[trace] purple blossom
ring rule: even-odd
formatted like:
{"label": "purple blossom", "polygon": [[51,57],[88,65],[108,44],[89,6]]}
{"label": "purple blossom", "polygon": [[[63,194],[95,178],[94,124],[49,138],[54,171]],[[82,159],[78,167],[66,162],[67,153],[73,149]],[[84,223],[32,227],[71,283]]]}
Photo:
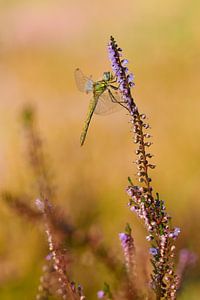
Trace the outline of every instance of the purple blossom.
{"label": "purple blossom", "polygon": [[128,60],[127,59],[123,59],[121,62],[123,67],[128,64]]}
{"label": "purple blossom", "polygon": [[127,77],[128,79],[129,84],[130,82],[135,83],[133,82],[134,78],[134,76],[131,72]]}
{"label": "purple blossom", "polygon": [[40,210],[42,212],[44,212],[45,206],[44,202],[39,199],[37,199],[36,198],[35,203],[39,211]]}
{"label": "purple blossom", "polygon": [[50,253],[44,258],[48,261],[50,261],[52,258],[52,253]]}
{"label": "purple blossom", "polygon": [[105,292],[102,290],[101,290],[97,292],[97,296],[100,300],[101,299],[105,296]]}
{"label": "purple blossom", "polygon": [[179,229],[181,228],[175,227],[174,231],[169,233],[169,237],[172,238],[176,239],[180,233],[181,230]]}
{"label": "purple blossom", "polygon": [[149,251],[150,254],[154,256],[158,254],[158,252],[157,248],[150,248]]}
{"label": "purple blossom", "polygon": [[174,235],[177,237],[180,233],[181,232],[180,228],[176,227],[174,231]]}
{"label": "purple blossom", "polygon": [[195,265],[195,264],[197,261],[198,257],[196,253],[192,252],[187,249],[181,249],[179,256],[179,263],[183,268],[183,266],[185,267],[186,266]]}
{"label": "purple blossom", "polygon": [[119,233],[119,238],[121,242],[123,248],[125,248],[128,241],[129,241],[130,237],[128,234],[124,233]]}
{"label": "purple blossom", "polygon": [[129,85],[131,87],[133,87],[135,85],[134,82],[130,82]]}
{"label": "purple blossom", "polygon": [[75,292],[76,289],[76,285],[74,281],[71,282],[71,287],[74,292]]}
{"label": "purple blossom", "polygon": [[130,209],[133,213],[134,212],[137,210],[136,206],[131,206]]}
{"label": "purple blossom", "polygon": [[146,240],[149,241],[153,240],[153,236],[152,235],[148,235],[147,237],[146,235]]}

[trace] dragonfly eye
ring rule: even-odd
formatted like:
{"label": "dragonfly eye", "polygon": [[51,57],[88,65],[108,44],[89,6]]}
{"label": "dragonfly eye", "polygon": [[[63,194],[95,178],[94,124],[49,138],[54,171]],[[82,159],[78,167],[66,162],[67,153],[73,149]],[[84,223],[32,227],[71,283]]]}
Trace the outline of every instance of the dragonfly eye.
{"label": "dragonfly eye", "polygon": [[105,81],[109,81],[111,78],[111,73],[109,72],[104,72],[103,74],[103,78]]}

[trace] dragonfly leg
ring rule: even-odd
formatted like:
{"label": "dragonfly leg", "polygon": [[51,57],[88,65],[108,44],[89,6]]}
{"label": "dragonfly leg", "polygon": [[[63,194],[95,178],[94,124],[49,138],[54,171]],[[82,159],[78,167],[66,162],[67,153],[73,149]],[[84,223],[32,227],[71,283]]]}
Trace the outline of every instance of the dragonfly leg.
{"label": "dragonfly leg", "polygon": [[109,94],[112,102],[114,103],[118,103],[120,105],[124,108],[128,110],[128,108],[123,104],[121,104],[126,102],[124,101],[117,101],[117,100],[109,89],[108,90]]}
{"label": "dragonfly leg", "polygon": [[117,87],[113,85],[109,84],[110,88],[111,87],[113,88],[111,89],[118,90],[118,87]]}
{"label": "dragonfly leg", "polygon": [[118,101],[110,90],[108,89],[109,94],[111,98],[112,102],[117,103],[127,103],[124,101]]}
{"label": "dragonfly leg", "polygon": [[[119,89],[119,85],[118,87],[112,85],[108,85],[115,90],[118,90]],[[123,103],[127,103],[124,101],[119,101],[114,98],[113,100],[115,101],[112,102]],[[110,90],[108,88],[109,93],[111,93],[113,97],[114,97],[114,96]],[[114,99],[115,99],[116,100],[114,100]]]}
{"label": "dragonfly leg", "polygon": [[116,83],[117,82],[117,78],[115,76],[115,79],[108,82],[112,83]]}
{"label": "dragonfly leg", "polygon": [[108,91],[112,102],[115,103],[119,103],[119,101],[117,101],[117,100],[114,96],[110,90],[109,88]]}

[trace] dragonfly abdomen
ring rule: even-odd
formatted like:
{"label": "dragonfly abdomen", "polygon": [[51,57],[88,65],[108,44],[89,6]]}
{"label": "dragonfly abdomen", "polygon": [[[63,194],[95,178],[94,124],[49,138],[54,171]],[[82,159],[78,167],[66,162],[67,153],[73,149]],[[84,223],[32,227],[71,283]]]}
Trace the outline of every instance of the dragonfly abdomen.
{"label": "dragonfly abdomen", "polygon": [[81,134],[80,140],[81,146],[83,145],[86,137],[87,133],[90,123],[91,119],[97,104],[99,96],[95,95],[91,101],[90,103],[88,112],[86,120],[84,124],[84,126],[83,130]]}

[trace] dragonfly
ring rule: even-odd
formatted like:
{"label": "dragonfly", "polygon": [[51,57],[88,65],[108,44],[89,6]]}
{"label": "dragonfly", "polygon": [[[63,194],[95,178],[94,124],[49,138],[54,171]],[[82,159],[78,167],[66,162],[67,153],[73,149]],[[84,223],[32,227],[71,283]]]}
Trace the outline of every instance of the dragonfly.
{"label": "dragonfly", "polygon": [[79,90],[87,94],[91,93],[92,97],[90,101],[87,115],[81,135],[80,140],[81,146],[84,144],[93,114],[106,115],[117,111],[122,107],[124,102],[117,86],[116,85],[116,79],[111,72],[104,72],[101,80],[97,81],[93,81],[91,77],[85,76],[81,70],[78,67],[75,71],[75,78],[76,84]]}

